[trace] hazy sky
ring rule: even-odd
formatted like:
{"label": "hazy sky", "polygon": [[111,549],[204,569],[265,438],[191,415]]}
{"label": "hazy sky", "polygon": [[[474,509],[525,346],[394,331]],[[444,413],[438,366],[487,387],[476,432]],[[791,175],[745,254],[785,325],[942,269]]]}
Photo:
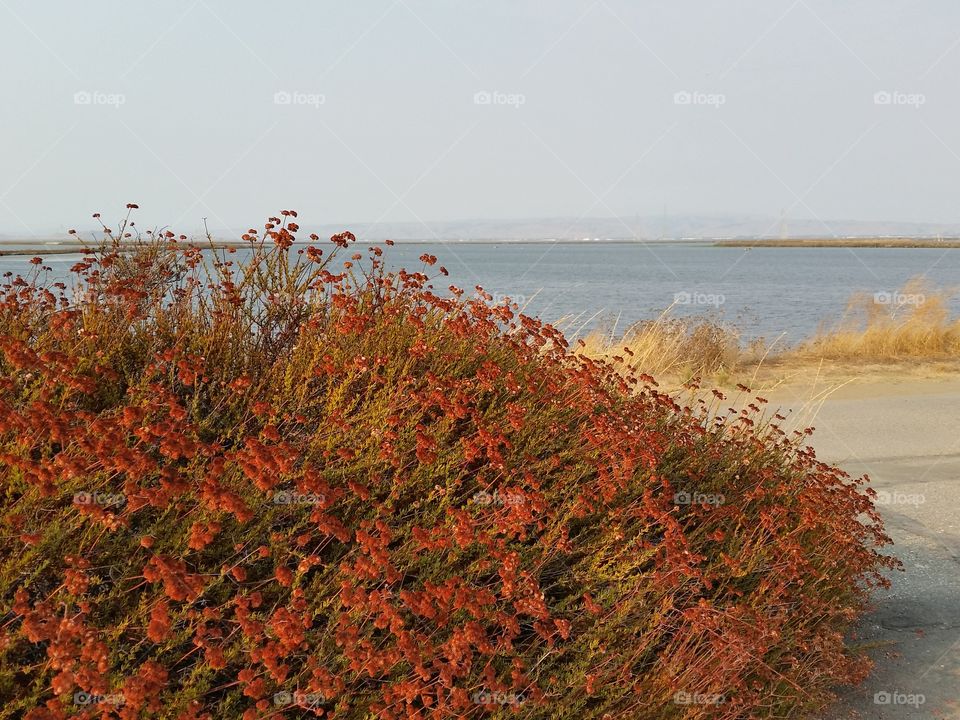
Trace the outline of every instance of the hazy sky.
{"label": "hazy sky", "polygon": [[127,201],[141,203],[140,220],[193,231],[205,215],[216,228],[244,228],[283,208],[297,208],[306,223],[619,215],[674,213],[756,213],[804,218],[960,222],[957,181],[960,176],[960,3],[950,0],[909,3],[898,0],[736,0],[729,2],[590,0],[380,0],[264,3],[235,0],[173,0],[138,2],[0,0],[0,54],[3,62],[0,118],[0,232],[30,234],[87,224],[96,209],[114,218]]}

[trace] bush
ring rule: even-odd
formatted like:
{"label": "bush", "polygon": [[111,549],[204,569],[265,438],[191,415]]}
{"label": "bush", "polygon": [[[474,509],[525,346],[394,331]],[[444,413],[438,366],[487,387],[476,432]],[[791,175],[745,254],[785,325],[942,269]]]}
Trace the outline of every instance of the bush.
{"label": "bush", "polygon": [[561,333],[485,296],[433,290],[434,256],[418,272],[388,271],[376,246],[341,263],[338,254],[355,239],[348,232],[332,238],[334,253],[295,245],[296,213],[289,211],[244,236],[250,250],[204,251],[169,233],[125,246],[113,236],[74,267],[79,292],[49,282],[41,260],[30,277],[9,279],[0,302],[0,461],[3,537],[0,541],[0,717],[330,718],[598,718],[795,717],[826,704],[831,687],[861,678],[867,662],[848,650],[843,638],[890,561],[877,552],[888,541],[862,483],[817,460],[803,440],[761,420],[761,399],[739,412],[701,401],[684,408],[644,376],[621,375],[606,364],[571,354]]}
{"label": "bush", "polygon": [[[682,378],[684,382],[691,378],[713,376],[741,365],[747,356],[747,348],[741,348],[738,335],[735,330],[709,319],[672,318],[665,311],[658,318],[635,323],[619,338],[611,332],[594,331],[576,343],[577,351],[586,356],[607,361],[619,370],[642,367],[647,374],[654,375],[662,380],[669,377]],[[628,358],[623,348],[630,349]]]}
{"label": "bush", "polygon": [[960,356],[960,319],[951,316],[950,305],[957,293],[956,289],[935,289],[922,277],[915,277],[905,283],[903,287],[895,292],[857,293],[852,296],[843,319],[833,327],[823,328],[810,340],[800,345],[792,354],[800,358],[812,358],[861,363],[920,360],[953,360]]}

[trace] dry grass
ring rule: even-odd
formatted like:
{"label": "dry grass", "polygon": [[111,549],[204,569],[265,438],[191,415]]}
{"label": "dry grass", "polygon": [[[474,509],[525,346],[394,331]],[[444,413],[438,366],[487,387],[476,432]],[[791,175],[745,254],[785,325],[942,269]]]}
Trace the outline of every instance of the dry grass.
{"label": "dry grass", "polygon": [[685,382],[693,377],[701,377],[721,386],[743,380],[756,380],[762,371],[766,380],[775,384],[806,368],[817,366],[820,373],[870,366],[872,371],[885,367],[924,366],[955,367],[960,358],[960,318],[951,317],[949,303],[956,293],[955,289],[933,289],[921,278],[914,278],[896,293],[876,295],[859,293],[852,296],[842,319],[831,326],[825,326],[811,338],[793,347],[780,347],[776,341],[769,345],[742,343],[736,329],[705,318],[681,319],[671,317],[669,308],[658,319],[637,323],[620,336],[610,332],[594,331],[578,342],[578,352],[593,358],[603,358],[624,369],[649,374],[668,384]]}
{"label": "dry grass", "polygon": [[788,354],[799,358],[810,357],[839,361],[875,362],[910,360],[948,360],[960,356],[960,319],[950,317],[949,303],[956,290],[933,289],[920,278],[909,281],[897,294],[880,298],[891,302],[878,302],[877,296],[860,293],[852,297],[844,317],[836,326],[826,329]]}
{"label": "dry grass", "polygon": [[616,366],[658,377],[687,379],[697,376],[714,376],[737,365],[743,353],[738,334],[734,329],[706,319],[689,320],[670,317],[666,312],[656,319],[635,324],[618,338],[607,332],[594,331],[578,342],[580,352],[588,357],[608,359]]}

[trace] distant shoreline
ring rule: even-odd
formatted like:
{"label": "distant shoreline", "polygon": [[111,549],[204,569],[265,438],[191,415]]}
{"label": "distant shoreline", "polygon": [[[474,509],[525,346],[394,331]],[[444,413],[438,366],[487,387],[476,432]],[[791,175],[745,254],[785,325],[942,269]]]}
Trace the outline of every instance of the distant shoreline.
{"label": "distant shoreline", "polygon": [[[741,238],[733,239],[699,238],[645,239],[633,238],[558,239],[499,239],[489,238],[467,239],[395,239],[396,245],[588,245],[673,245],[739,248],[856,248],[919,249],[960,249],[960,237],[940,238],[881,237],[850,237],[846,238],[791,238],[785,239],[763,238]],[[45,241],[34,245],[29,242],[0,241],[0,256],[57,255],[95,252],[95,245],[88,243]],[[196,240],[192,244],[206,248],[221,249],[249,247],[249,243],[225,240],[214,241]],[[380,239],[357,239],[357,245],[380,245],[387,241]],[[323,245],[323,240],[315,242],[309,241],[295,241],[294,246],[305,247],[312,244]]]}
{"label": "distant shoreline", "polygon": [[[559,239],[551,238],[363,238],[357,238],[356,244],[363,245],[383,244],[391,239],[396,245],[409,244],[454,244],[458,245],[513,244],[519,245],[530,244],[579,244],[588,245],[611,244],[634,244],[638,245],[657,244],[710,245],[717,243],[717,238],[675,238],[671,239],[605,238],[576,239],[570,238]],[[0,240],[0,253],[23,252],[55,252],[63,248],[93,248],[92,243],[81,243],[42,241],[32,245],[30,241]],[[226,240],[214,240],[214,247],[221,248],[234,247],[239,248],[251,246],[249,242]],[[321,245],[328,240],[322,237],[319,241],[299,240],[294,241],[295,246]],[[209,248],[209,242],[204,239],[191,241],[180,241],[184,246],[190,242]],[[6,246],[17,246],[15,250],[6,250]]]}
{"label": "distant shoreline", "polygon": [[0,245],[0,257],[9,256],[37,255],[42,257],[44,255],[55,255],[85,253],[89,250],[83,247],[67,248],[60,248],[40,247],[30,248],[2,249],[2,245]]}
{"label": "distant shoreline", "polygon": [[[21,256],[32,255],[41,257],[49,255],[80,254],[87,254],[98,252],[98,248],[90,244],[72,243],[53,243],[32,246],[27,243],[12,242],[8,245],[17,245],[18,247],[5,247],[5,243],[0,240],[0,257],[9,256]],[[246,243],[239,243],[223,241],[211,243],[207,242],[195,244],[204,248],[222,249],[246,247]],[[129,251],[135,249],[139,245],[128,243],[119,245],[120,251]]]}
{"label": "distant shoreline", "polygon": [[955,248],[960,249],[960,238],[935,239],[931,238],[868,238],[823,238],[793,239],[743,239],[714,241],[711,245],[719,247],[733,247],[750,248],[755,247],[772,248],[826,248],[830,247],[843,248],[939,248],[950,249]]}

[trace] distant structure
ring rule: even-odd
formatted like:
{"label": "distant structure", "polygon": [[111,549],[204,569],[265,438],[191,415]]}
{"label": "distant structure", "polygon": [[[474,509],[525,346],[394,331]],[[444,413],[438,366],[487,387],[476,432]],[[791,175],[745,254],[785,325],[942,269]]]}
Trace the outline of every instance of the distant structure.
{"label": "distant structure", "polygon": [[786,209],[781,209],[780,232],[780,239],[785,240],[789,237],[787,226]]}

